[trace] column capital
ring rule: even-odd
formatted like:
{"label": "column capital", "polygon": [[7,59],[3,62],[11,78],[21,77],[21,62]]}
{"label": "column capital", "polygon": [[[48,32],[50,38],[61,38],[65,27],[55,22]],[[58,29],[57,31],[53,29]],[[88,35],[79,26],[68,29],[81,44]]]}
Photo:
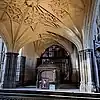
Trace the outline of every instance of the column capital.
{"label": "column capital", "polygon": [[93,52],[93,49],[83,49],[79,51],[79,53],[84,52]]}
{"label": "column capital", "polygon": [[18,56],[19,54],[20,53],[8,52],[7,51],[6,55],[10,56],[8,55],[13,55]]}

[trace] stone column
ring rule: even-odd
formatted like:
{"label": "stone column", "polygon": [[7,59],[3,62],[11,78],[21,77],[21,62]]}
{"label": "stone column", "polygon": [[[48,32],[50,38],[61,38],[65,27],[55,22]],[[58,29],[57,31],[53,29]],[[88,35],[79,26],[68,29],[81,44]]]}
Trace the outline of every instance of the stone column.
{"label": "stone column", "polygon": [[95,87],[94,86],[94,75],[93,60],[93,50],[91,49],[87,49],[83,50],[79,52],[80,64],[80,72],[81,78],[80,87],[80,91],[83,92],[94,92]]}
{"label": "stone column", "polygon": [[25,68],[25,64],[26,58],[27,57],[21,56],[20,61],[20,75],[19,79],[20,85],[23,85],[24,81]]}
{"label": "stone column", "polygon": [[79,53],[79,61],[80,67],[79,65],[80,69],[80,78],[81,76],[80,85],[80,90],[81,92],[85,92],[85,86],[86,88],[85,83],[85,75],[84,68],[85,70],[84,65],[84,53],[85,52],[81,51]]}
{"label": "stone column", "polygon": [[6,61],[5,72],[4,77],[3,88],[15,88],[16,86],[16,73],[17,63],[17,59],[18,53],[17,53],[10,52],[6,53]]}

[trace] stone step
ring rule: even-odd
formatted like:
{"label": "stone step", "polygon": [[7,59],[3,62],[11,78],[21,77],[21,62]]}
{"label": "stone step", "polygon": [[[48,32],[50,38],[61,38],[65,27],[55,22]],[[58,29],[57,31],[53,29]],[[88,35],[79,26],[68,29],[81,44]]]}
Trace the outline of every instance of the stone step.
{"label": "stone step", "polygon": [[100,100],[100,93],[85,93],[75,92],[77,93],[73,92],[68,92],[54,91],[47,91],[45,90],[41,91],[37,90],[39,91],[35,90],[34,91],[30,90],[32,91],[28,90],[16,90],[12,89],[14,90],[10,89],[9,90],[7,89],[1,89],[0,92],[0,100]]}

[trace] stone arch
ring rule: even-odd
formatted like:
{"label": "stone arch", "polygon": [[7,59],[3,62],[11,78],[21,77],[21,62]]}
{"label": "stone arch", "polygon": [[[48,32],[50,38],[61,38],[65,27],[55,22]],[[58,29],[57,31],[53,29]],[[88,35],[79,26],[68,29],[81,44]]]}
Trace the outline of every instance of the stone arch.
{"label": "stone arch", "polygon": [[[58,43],[62,42],[63,39],[67,41],[67,40],[71,42],[77,47],[78,51],[82,49],[82,45],[81,41],[77,38],[77,36],[75,36],[73,32],[69,30],[70,31],[64,30],[65,31],[61,30],[54,30],[52,29],[50,28],[49,30],[51,29],[51,30],[52,31],[48,31],[46,32],[44,37],[44,34],[45,33],[41,33],[42,38],[38,38],[37,40],[32,39],[34,40],[30,39],[30,41],[26,42],[28,43],[23,44],[23,46],[19,48],[19,49],[32,42],[44,40],[43,39],[45,40],[45,38],[52,38],[56,41],[58,41]],[[70,35],[71,33],[72,35],[73,36]],[[65,44],[64,41],[63,44]],[[74,35],[75,37],[73,37]],[[66,31],[67,31],[67,32],[66,33]]]}
{"label": "stone arch", "polygon": [[[46,44],[48,45],[44,44],[45,45],[47,46],[43,47],[45,48],[41,50],[43,51],[39,51],[41,52],[37,54],[41,55],[41,53],[43,53],[45,49],[49,47],[50,46],[54,44],[56,44],[62,47],[63,48],[71,54],[72,52],[71,43],[70,42],[66,40],[66,41],[61,40],[57,40],[57,38],[55,39],[51,39],[51,42],[48,44]],[[52,43],[53,40],[55,42]],[[69,47],[68,49],[68,45],[69,43]],[[47,37],[47,39],[48,39],[48,38]]]}
{"label": "stone arch", "polygon": [[[43,44],[41,46],[42,40],[37,40],[37,41],[35,41],[36,43],[35,45],[36,45],[36,48],[41,51],[37,51],[37,53],[36,53],[36,50],[35,51],[33,50],[34,51],[34,55],[36,53],[37,56],[34,56],[34,57],[40,57],[40,56],[44,51],[47,48],[50,47],[51,45],[56,45],[56,44],[62,47],[62,48],[64,48],[66,51],[68,51],[70,54],[71,55],[71,59],[73,63],[77,63],[73,60],[73,57],[74,55],[73,55],[73,47],[76,47],[77,48],[75,45],[76,45],[69,41],[70,41],[62,37],[62,36],[57,36],[55,35],[53,36],[50,34],[47,39],[47,37],[46,38],[43,38],[44,39]],[[34,42],[30,42],[32,46],[33,45],[33,46],[28,47],[29,50],[32,50],[32,47],[34,49]],[[76,66],[75,64],[72,65],[74,67]],[[50,41],[48,45],[47,41]],[[43,48],[42,50],[40,50],[42,46]],[[29,54],[31,57],[33,54]],[[43,47],[44,45],[46,45],[45,47]],[[29,48],[31,48],[31,49],[29,49]],[[47,46],[46,43],[47,43]],[[28,44],[27,44],[28,45]],[[24,49],[23,49],[24,50]],[[30,52],[30,51],[29,51]],[[32,52],[32,51],[31,51]],[[77,52],[78,52],[78,51]],[[23,54],[24,55],[24,54]],[[38,54],[38,55],[37,54]],[[31,59],[31,58],[30,58]],[[35,61],[35,60],[34,60]]]}
{"label": "stone arch", "polygon": [[83,48],[85,49],[89,49],[89,48],[93,49],[93,41],[92,41],[94,38],[93,34],[95,34],[94,31],[94,26],[95,16],[97,15],[96,12],[98,3],[99,5],[99,0],[94,0],[96,1],[89,1],[90,4],[88,9],[87,10],[87,11],[84,22],[83,29],[83,45],[84,43]]}
{"label": "stone arch", "polygon": [[[77,75],[75,73],[75,69],[73,71],[73,67],[72,66],[73,74],[72,75],[74,76],[74,79],[76,78],[74,75]],[[49,48],[53,46],[52,44],[50,45],[48,45],[48,46],[43,53]],[[69,53],[70,57],[71,57],[71,56],[69,52],[66,50],[65,49],[63,46],[62,47],[65,51]],[[56,45],[61,46],[61,44],[53,44]],[[73,83],[75,80],[72,79]],[[75,67],[75,63],[74,62],[74,67]],[[42,66],[41,64],[40,66]],[[40,56],[40,58],[41,58],[41,57]],[[73,58],[73,59],[74,59],[75,58]],[[72,61],[71,62],[72,64]],[[47,66],[47,65],[46,64],[46,66]],[[78,73],[78,72],[77,71],[77,73]],[[78,75],[78,77],[79,77],[79,76]],[[78,80],[79,80],[79,79],[78,78]],[[71,58],[71,59],[72,59],[72,58]]]}
{"label": "stone arch", "polygon": [[83,46],[82,39],[81,39],[77,36],[75,32],[68,28],[64,26],[62,26],[64,27],[56,30],[52,29],[49,30],[51,31],[46,31],[49,33],[53,36],[55,36],[63,38],[68,40],[74,44],[75,44],[75,45],[79,51],[80,50],[84,47]]}

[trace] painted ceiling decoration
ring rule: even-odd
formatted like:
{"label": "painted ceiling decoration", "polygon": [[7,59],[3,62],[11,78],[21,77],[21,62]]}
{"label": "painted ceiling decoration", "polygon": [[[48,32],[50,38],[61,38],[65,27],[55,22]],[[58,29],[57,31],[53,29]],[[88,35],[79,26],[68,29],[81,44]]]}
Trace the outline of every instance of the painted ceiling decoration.
{"label": "painted ceiling decoration", "polygon": [[[72,36],[75,40],[72,39],[73,42],[81,43],[82,41],[83,36],[82,31],[85,14],[87,11],[88,7],[90,7],[91,1],[92,0],[0,0],[0,33],[7,45],[9,51],[16,52],[28,43],[41,40],[40,38],[42,38],[44,33],[47,33],[47,35],[49,30],[50,31],[53,33],[55,33],[67,39],[68,38],[70,38],[71,40]],[[48,38],[48,34],[46,37],[47,38]],[[50,38],[49,41],[51,41]]]}

